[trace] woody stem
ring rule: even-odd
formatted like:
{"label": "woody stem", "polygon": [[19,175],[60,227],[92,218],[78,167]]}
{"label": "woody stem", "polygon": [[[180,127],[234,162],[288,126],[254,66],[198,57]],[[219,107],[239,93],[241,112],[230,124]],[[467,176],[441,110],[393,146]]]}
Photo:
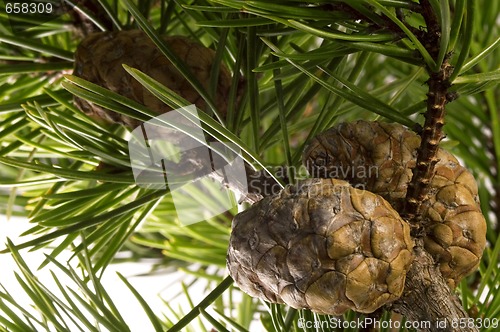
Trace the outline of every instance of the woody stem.
{"label": "woody stem", "polygon": [[433,176],[435,166],[438,161],[436,156],[440,142],[444,136],[442,129],[445,122],[445,106],[448,101],[448,91],[450,84],[448,80],[452,72],[452,67],[445,60],[438,73],[431,73],[428,82],[429,90],[427,94],[427,110],[424,115],[425,119],[424,125],[421,134],[421,143],[417,151],[417,159],[416,166],[413,170],[413,176],[407,191],[404,210],[404,215],[407,220],[414,221],[414,223],[421,223],[420,217],[421,213],[421,203],[427,199],[429,184]]}

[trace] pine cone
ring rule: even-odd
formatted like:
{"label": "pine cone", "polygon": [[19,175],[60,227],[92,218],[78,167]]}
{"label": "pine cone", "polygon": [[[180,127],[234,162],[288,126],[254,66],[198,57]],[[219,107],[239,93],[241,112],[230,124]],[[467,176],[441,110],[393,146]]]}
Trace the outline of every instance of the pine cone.
{"label": "pine cone", "polygon": [[[401,211],[408,186],[412,176],[412,169],[416,164],[416,151],[420,144],[420,137],[401,125],[376,122],[357,121],[353,123],[343,123],[316,136],[304,151],[303,160],[312,176],[337,178],[349,181],[352,185],[366,189],[387,199],[396,210]],[[422,203],[422,215],[428,225],[424,241],[426,249],[440,265],[441,272],[452,289],[464,277],[476,269],[480,261],[485,245],[486,223],[480,209],[476,182],[471,173],[464,168],[449,152],[439,149],[437,156],[439,160],[435,167],[435,174],[431,181],[428,198]]]}
{"label": "pine cone", "polygon": [[[111,90],[145,105],[158,114],[162,114],[172,109],[159,100],[124,70],[122,64],[136,68],[155,79],[204,111],[207,105],[198,93],[161,52],[142,30],[131,30],[115,32],[101,32],[92,34],[83,40],[76,50],[75,59],[74,75]],[[214,51],[180,36],[171,36],[163,38],[175,54],[184,61],[187,66],[207,91],[210,80],[210,74],[215,56]],[[90,115],[112,123],[117,122],[124,124],[131,128],[139,126],[141,122],[91,103],[79,98],[75,98],[76,104],[81,110]],[[229,90],[231,83],[231,75],[225,66],[220,66],[215,102],[218,110],[224,118],[226,114]]]}
{"label": "pine cone", "polygon": [[431,221],[427,229],[427,235],[424,239],[425,248],[435,259],[439,263],[441,271],[451,288],[455,287],[462,278],[476,270],[480,262],[486,243],[486,222],[480,208],[476,181],[470,172],[459,164],[458,160],[451,154],[441,149],[438,153],[439,162],[435,165],[435,174],[430,184],[429,198],[423,202],[423,215]]}
{"label": "pine cone", "polygon": [[420,143],[420,137],[398,124],[358,121],[353,123],[342,123],[316,136],[304,150],[303,161],[312,177],[343,179],[350,182],[353,186],[369,190],[382,196],[390,202],[397,210],[401,200],[405,197],[407,188],[412,176],[412,169],[416,164],[416,150]]}
{"label": "pine cone", "polygon": [[227,259],[230,274],[241,289],[251,295],[273,303],[285,303],[295,308],[306,308],[321,314],[339,315],[350,309],[360,312],[369,313],[384,305],[397,299],[402,293],[406,274],[412,259],[412,241],[410,237],[409,227],[383,198],[370,192],[353,188],[345,181],[330,179],[307,179],[294,186],[288,186],[278,194],[266,197],[234,218]]}

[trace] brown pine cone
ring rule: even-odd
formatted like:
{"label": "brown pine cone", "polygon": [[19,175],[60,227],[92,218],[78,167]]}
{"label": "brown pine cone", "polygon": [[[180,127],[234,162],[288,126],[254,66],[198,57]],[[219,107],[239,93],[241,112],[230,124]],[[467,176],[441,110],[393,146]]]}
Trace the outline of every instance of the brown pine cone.
{"label": "brown pine cone", "polygon": [[424,241],[426,250],[431,253],[439,264],[441,271],[451,288],[455,287],[462,278],[476,270],[480,262],[486,243],[486,222],[480,208],[476,181],[470,172],[459,164],[458,160],[453,155],[441,149],[438,153],[439,162],[435,165],[435,174],[430,185],[429,199],[423,202],[423,215],[430,221]]}
{"label": "brown pine cone", "polygon": [[303,155],[303,162],[312,177],[343,179],[350,182],[353,186],[369,190],[382,196],[391,202],[397,210],[399,206],[395,204],[405,197],[408,184],[412,176],[412,169],[416,163],[416,150],[420,143],[420,137],[399,124],[358,121],[353,123],[342,123],[316,136],[305,149]]}
{"label": "brown pine cone", "polygon": [[[159,114],[167,112],[172,109],[158,99],[123,69],[122,64],[126,64],[141,71],[155,79],[204,111],[207,107],[205,102],[198,93],[161,52],[142,30],[130,30],[115,32],[102,32],[91,34],[82,41],[76,50],[75,59],[74,75],[111,90],[145,105],[150,109]],[[187,66],[207,91],[209,91],[210,73],[215,57],[215,52],[182,36],[170,36],[163,38],[175,54],[184,61]],[[81,110],[90,115],[112,123],[117,122],[124,124],[131,128],[139,126],[141,122],[91,103],[76,97],[76,104]],[[222,117],[226,117],[228,96],[231,83],[231,75],[224,65],[220,66],[215,104]]]}
{"label": "brown pine cone", "polygon": [[273,303],[285,303],[295,308],[306,308],[321,314],[339,315],[350,309],[366,313],[373,312],[378,308],[399,298],[403,290],[406,273],[412,260],[412,243],[408,225],[383,198],[370,192],[353,188],[345,181],[330,179],[307,179],[294,186],[287,187],[279,193],[265,198],[234,218],[227,259],[230,274],[241,289],[250,295]]}
{"label": "brown pine cone", "polygon": [[[316,136],[304,151],[303,160],[312,176],[331,177],[347,180],[353,185],[376,193],[387,199],[396,210],[401,210],[408,186],[412,176],[412,169],[416,163],[416,151],[420,144],[420,136],[398,124],[394,124],[375,122],[358,121],[353,123],[342,123]],[[477,269],[485,246],[486,223],[480,209],[476,182],[471,173],[464,168],[450,153],[440,149],[437,154],[439,161],[435,167],[435,174],[431,181],[428,199],[423,202],[422,215],[428,225],[424,241],[426,249],[440,265],[441,272],[453,289],[463,277]]]}

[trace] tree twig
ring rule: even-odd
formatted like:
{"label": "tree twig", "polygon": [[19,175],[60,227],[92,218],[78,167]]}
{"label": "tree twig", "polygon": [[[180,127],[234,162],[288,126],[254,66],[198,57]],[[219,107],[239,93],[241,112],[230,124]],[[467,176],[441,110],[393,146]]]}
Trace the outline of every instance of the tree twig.
{"label": "tree twig", "polygon": [[393,304],[391,309],[396,312],[401,313],[407,320],[418,323],[418,331],[437,331],[441,332],[450,331],[478,331],[475,327],[468,323],[464,328],[464,322],[468,321],[468,314],[463,308],[457,296],[449,289],[441,275],[430,254],[425,251],[422,243],[417,243],[416,248],[414,251],[415,257],[413,262],[408,272],[403,295]]}
{"label": "tree twig", "polygon": [[[427,107],[424,117],[425,121],[420,133],[421,143],[417,151],[417,160],[407,192],[404,206],[401,215],[414,227],[415,245],[414,252],[415,258],[407,275],[404,291],[400,299],[393,304],[392,310],[401,313],[409,320],[422,322],[427,321],[431,324],[427,326],[421,324],[419,330],[426,331],[478,331],[474,326],[463,329],[456,323],[468,318],[468,314],[463,308],[457,296],[450,290],[431,256],[424,250],[422,238],[425,234],[426,222],[422,217],[422,202],[428,199],[429,185],[434,175],[440,141],[444,138],[443,127],[445,123],[446,104],[455,97],[448,92],[451,85],[449,81],[454,68],[448,62],[448,57],[446,57],[437,72],[427,67],[430,76],[428,80]],[[440,50],[441,27],[434,10],[428,0],[421,0],[420,4],[422,9],[421,13],[426,23],[427,31],[419,35],[419,39],[433,58],[437,60]]]}
{"label": "tree twig", "polygon": [[445,106],[449,99],[448,89],[451,86],[448,80],[452,72],[452,66],[445,60],[439,72],[435,73],[430,73],[430,79],[427,81],[429,88],[427,95],[427,110],[424,115],[425,119],[424,125],[421,134],[421,144],[417,152],[417,159],[416,166],[413,170],[413,175],[408,187],[403,214],[405,218],[414,224],[421,224],[421,203],[427,199],[429,184],[433,176],[435,166],[438,161],[436,157],[440,141],[444,138],[444,134],[442,130],[445,122]]}

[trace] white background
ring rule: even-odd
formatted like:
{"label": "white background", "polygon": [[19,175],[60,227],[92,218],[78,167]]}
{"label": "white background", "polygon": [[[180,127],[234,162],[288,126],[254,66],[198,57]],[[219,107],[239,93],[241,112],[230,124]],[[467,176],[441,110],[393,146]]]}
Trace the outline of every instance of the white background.
{"label": "white background", "polygon": [[[161,274],[141,276],[149,271],[151,265],[140,263],[111,264],[105,272],[101,281],[123,317],[132,331],[138,331],[142,332],[153,331],[152,325],[132,293],[118,277],[116,271],[124,275],[155,311],[161,315],[159,308],[165,308],[159,294],[165,299],[171,298],[174,294],[181,290],[180,283],[187,276],[179,272],[175,272],[171,274]],[[15,278],[14,271],[20,271],[10,254],[2,254],[0,258],[0,283],[10,294],[15,296],[17,301],[27,308],[31,303],[28,297]],[[39,250],[32,252],[21,250],[22,257],[43,284],[56,294],[60,294],[56,285],[50,273],[51,268],[61,280],[67,280],[56,267],[49,265],[42,269],[37,271],[38,266],[44,261],[46,250]],[[4,250],[7,237],[16,244],[26,241],[27,237],[19,238],[20,234],[31,226],[25,219],[13,218],[7,221],[5,216],[0,216],[0,248]],[[206,296],[200,284],[189,293],[195,304]],[[71,254],[67,252],[62,252],[57,260],[64,265]],[[172,303],[174,310],[180,305],[187,313],[190,309],[185,300],[184,302]],[[72,282],[68,281],[67,285],[76,290]]]}

